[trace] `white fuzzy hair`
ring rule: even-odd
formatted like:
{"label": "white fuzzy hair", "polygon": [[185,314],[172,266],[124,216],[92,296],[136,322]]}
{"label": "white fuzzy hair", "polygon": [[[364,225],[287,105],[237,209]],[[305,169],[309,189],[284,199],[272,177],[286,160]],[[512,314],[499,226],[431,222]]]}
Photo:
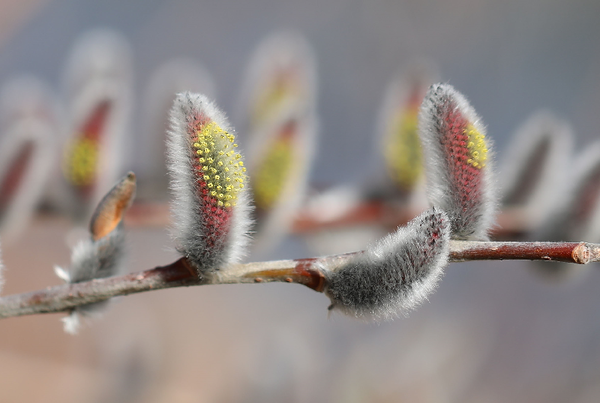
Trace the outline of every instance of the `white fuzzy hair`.
{"label": "white fuzzy hair", "polygon": [[[535,113],[524,123],[516,131],[510,144],[504,154],[501,173],[502,204],[509,206],[514,206],[524,209],[529,220],[534,227],[547,218],[548,214],[556,195],[556,184],[565,181],[569,170],[573,147],[573,132],[567,122],[559,119],[549,112],[541,110]],[[535,176],[531,178],[532,170]]]}
{"label": "white fuzzy hair", "polygon": [[173,196],[171,210],[173,221],[172,234],[178,250],[192,261],[200,273],[218,270],[229,264],[240,261],[245,254],[249,239],[248,233],[252,223],[250,216],[251,209],[247,186],[237,194],[237,205],[233,209],[225,247],[222,251],[211,250],[206,244],[207,229],[200,213],[200,200],[197,194],[197,187],[191,150],[192,145],[187,126],[189,118],[195,114],[201,112],[230,134],[234,134],[234,130],[229,124],[224,113],[218,109],[216,105],[203,95],[184,92],[177,95],[171,113],[170,120],[171,126],[167,136],[167,158]]}
{"label": "white fuzzy hair", "polygon": [[[446,212],[450,218],[452,225],[452,238],[460,239],[487,240],[490,227],[494,224],[497,207],[495,184],[493,178],[493,155],[491,142],[486,135],[486,130],[480,118],[464,96],[449,85],[437,83],[431,86],[423,102],[419,116],[419,130],[424,152],[427,183],[427,193],[430,204],[440,208]],[[454,103],[455,107],[478,132],[485,136],[485,141],[488,151],[486,166],[481,169],[481,196],[470,209],[464,209],[460,202],[461,196],[456,191],[446,163],[446,156],[440,140],[443,128],[439,109],[451,102]]]}
{"label": "white fuzzy hair", "polygon": [[450,225],[447,215],[442,211],[434,207],[412,220],[405,227],[399,227],[395,233],[387,235],[352,261],[332,272],[325,271],[327,282],[325,293],[332,301],[331,307],[358,318],[381,320],[389,320],[406,313],[424,301],[435,288],[448,262],[449,251]]}
{"label": "white fuzzy hair", "polygon": [[138,165],[140,183],[144,182],[146,189],[150,188],[152,197],[163,199],[168,197],[168,179],[166,175],[165,142],[165,129],[168,125],[168,119],[176,92],[188,91],[202,93],[215,100],[216,86],[212,76],[206,68],[193,58],[176,58],[167,61],[156,68],[149,79],[142,100],[142,109],[144,125],[144,139],[139,142],[144,156]]}
{"label": "white fuzzy hair", "polygon": [[[117,228],[107,235],[100,239],[95,241],[91,239],[81,241],[73,248],[71,258],[71,267],[67,270],[55,265],[54,270],[57,276],[67,283],[78,283],[100,278],[110,277],[120,273],[122,266],[122,260],[124,253],[124,233],[121,223]],[[72,334],[77,333],[80,325],[80,317],[84,318],[99,315],[107,305],[107,301],[75,307],[66,318],[62,319],[65,332]]]}

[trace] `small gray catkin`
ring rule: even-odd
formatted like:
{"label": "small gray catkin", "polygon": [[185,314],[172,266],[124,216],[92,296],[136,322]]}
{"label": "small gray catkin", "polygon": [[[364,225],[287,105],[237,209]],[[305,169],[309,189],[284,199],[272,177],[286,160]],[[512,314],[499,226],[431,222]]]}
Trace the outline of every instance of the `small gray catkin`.
{"label": "small gray catkin", "polygon": [[379,320],[387,320],[406,313],[422,302],[435,288],[438,280],[441,276],[443,267],[447,266],[449,251],[450,223],[446,214],[438,208],[432,208],[379,241],[355,259],[337,270],[326,272],[327,285],[325,291],[326,295],[331,299],[331,309],[336,309],[355,317]]}

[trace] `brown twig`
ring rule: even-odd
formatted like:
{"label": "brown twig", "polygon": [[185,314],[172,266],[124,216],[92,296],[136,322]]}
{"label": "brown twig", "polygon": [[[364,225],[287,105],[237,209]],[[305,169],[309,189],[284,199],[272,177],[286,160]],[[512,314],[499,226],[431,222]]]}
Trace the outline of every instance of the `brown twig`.
{"label": "brown twig", "polygon": [[[171,264],[128,275],[52,287],[42,290],[0,298],[0,318],[4,318],[41,313],[49,313],[67,311],[79,306],[103,301],[114,297],[155,290],[177,287],[214,284],[229,284],[275,282],[285,282],[302,284],[321,293],[326,287],[326,272],[333,271],[363,252],[317,258],[263,262],[234,265],[225,270],[211,273],[200,279],[184,257]],[[518,242],[490,242],[450,241],[450,262],[460,262],[476,260],[541,260],[558,261],[582,264],[600,261],[600,244],[584,243]]]}
{"label": "brown twig", "polygon": [[450,262],[460,262],[478,260],[535,260],[556,261],[580,264],[585,264],[600,261],[600,244],[595,244],[583,242],[486,242],[464,241],[451,241],[450,248]]}

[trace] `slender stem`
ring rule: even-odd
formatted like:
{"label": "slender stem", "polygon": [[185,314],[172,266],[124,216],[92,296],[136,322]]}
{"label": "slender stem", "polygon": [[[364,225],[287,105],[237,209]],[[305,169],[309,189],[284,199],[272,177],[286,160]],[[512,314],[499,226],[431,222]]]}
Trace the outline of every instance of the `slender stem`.
{"label": "slender stem", "polygon": [[464,241],[451,241],[450,250],[450,262],[460,262],[476,260],[536,260],[557,261],[581,264],[600,261],[600,244],[595,244],[583,242],[486,242]]}
{"label": "slender stem", "polygon": [[[114,297],[161,289],[201,285],[276,282],[299,283],[321,293],[325,289],[327,280],[326,273],[334,271],[363,252],[356,252],[347,254],[316,258],[262,262],[233,265],[227,269],[207,274],[200,279],[185,257],[168,265],[132,274],[52,287],[47,289],[0,298],[0,318],[4,318],[41,313],[69,311],[76,307],[103,301]],[[476,260],[549,260],[583,264],[600,261],[600,244],[593,244],[582,242],[561,243],[541,242],[492,242],[450,241],[450,262],[460,262]]]}
{"label": "slender stem", "polygon": [[32,292],[7,296],[0,299],[0,318],[5,318],[32,314],[68,311],[76,307],[104,301],[113,297],[168,288],[213,284],[255,283],[279,281],[300,283],[319,292],[323,290],[325,280],[322,272],[316,268],[319,263],[327,267],[334,267],[336,263],[341,264],[348,259],[350,255],[340,255],[323,258],[275,261],[233,265],[226,270],[212,273],[199,278],[195,271],[190,265],[186,258],[182,258],[168,265],[136,273],[115,277],[96,279],[85,282],[61,285]]}

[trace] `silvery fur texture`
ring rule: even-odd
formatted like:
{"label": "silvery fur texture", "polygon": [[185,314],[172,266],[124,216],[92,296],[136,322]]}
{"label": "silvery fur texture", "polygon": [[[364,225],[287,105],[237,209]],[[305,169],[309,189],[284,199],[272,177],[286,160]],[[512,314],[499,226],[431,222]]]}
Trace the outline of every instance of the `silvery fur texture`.
{"label": "silvery fur texture", "polygon": [[237,194],[237,204],[233,209],[229,228],[221,248],[210,247],[206,241],[207,233],[212,230],[206,226],[205,218],[201,213],[202,201],[198,196],[198,190],[191,150],[191,141],[187,128],[188,121],[195,114],[201,112],[230,134],[234,133],[225,116],[216,106],[203,95],[186,92],[177,95],[170,115],[171,125],[167,139],[168,163],[173,199],[171,210],[174,223],[172,233],[177,249],[193,263],[199,274],[216,271],[231,263],[238,262],[243,256],[249,240],[248,233],[251,226],[249,197],[246,188]]}
{"label": "silvery fur texture", "polygon": [[[99,278],[104,278],[113,276],[119,273],[124,252],[124,242],[125,238],[121,223],[116,229],[106,236],[96,241],[90,239],[82,241],[73,248],[70,268],[66,270],[59,267],[55,267],[55,274],[68,283],[77,283],[91,280]],[[107,301],[81,306],[71,311],[70,315],[62,319],[64,323],[64,328],[66,332],[73,334],[77,333],[80,323],[80,316],[84,317],[100,313]]]}
{"label": "silvery fur texture", "polygon": [[383,238],[351,262],[332,272],[326,272],[327,286],[325,292],[332,302],[331,308],[339,310],[346,314],[360,318],[380,320],[388,320],[406,313],[425,300],[434,289],[448,261],[450,232],[450,223],[446,213],[436,208],[432,208],[409,222],[406,226],[398,228],[396,232]]}

